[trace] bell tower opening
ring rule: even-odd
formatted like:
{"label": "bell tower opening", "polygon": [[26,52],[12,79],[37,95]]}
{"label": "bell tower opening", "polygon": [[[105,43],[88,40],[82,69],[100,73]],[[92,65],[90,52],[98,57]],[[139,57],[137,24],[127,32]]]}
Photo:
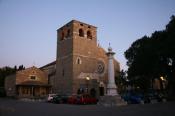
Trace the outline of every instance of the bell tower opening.
{"label": "bell tower opening", "polygon": [[81,29],[79,29],[79,35],[80,37],[84,37],[84,31]]}

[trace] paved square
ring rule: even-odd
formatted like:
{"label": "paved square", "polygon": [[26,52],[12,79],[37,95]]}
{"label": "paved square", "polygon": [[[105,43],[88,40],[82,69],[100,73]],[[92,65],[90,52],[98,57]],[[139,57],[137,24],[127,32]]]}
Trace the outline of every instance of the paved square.
{"label": "paved square", "polygon": [[141,105],[143,104],[130,105],[119,107],[107,107],[95,105],[76,105],[60,104],[56,104],[41,102],[27,102],[16,100],[8,99],[4,99],[0,98],[0,116],[156,116],[154,115],[161,116],[174,116],[175,112],[174,107],[175,109],[175,102],[157,103],[153,104],[149,104]]}

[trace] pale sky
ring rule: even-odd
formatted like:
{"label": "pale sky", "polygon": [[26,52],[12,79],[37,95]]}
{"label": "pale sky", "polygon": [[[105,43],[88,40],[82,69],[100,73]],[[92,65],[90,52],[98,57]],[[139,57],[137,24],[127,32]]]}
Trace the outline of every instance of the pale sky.
{"label": "pale sky", "polygon": [[93,25],[98,27],[97,32],[97,37],[102,47],[107,50],[109,42],[110,42],[114,52],[116,52],[115,57],[120,63],[121,69],[127,69],[126,63],[126,59],[124,57],[124,53],[134,41],[140,38],[145,35],[149,36],[156,30],[161,30],[165,29],[165,25],[169,22],[171,15],[175,15],[175,0],[0,0],[0,67],[7,66],[12,66],[16,65],[18,66],[22,64],[26,67],[30,67],[34,65],[38,67],[42,66],[55,60],[56,58],[56,30],[73,19]]}

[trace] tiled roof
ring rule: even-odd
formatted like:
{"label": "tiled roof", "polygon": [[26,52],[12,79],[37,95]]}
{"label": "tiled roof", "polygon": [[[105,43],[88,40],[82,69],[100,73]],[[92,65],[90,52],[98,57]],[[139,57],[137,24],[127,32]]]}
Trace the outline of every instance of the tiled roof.
{"label": "tiled roof", "polygon": [[55,65],[56,63],[56,61],[54,61],[52,62],[47,64],[39,68],[41,69],[47,67],[51,65]]}

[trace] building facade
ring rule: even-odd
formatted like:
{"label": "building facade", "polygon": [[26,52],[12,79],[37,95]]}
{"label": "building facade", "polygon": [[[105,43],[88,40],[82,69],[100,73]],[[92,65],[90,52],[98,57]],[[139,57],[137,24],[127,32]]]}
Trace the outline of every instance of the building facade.
{"label": "building facade", "polygon": [[[57,30],[57,48],[56,67],[56,71],[55,80],[53,85],[54,91],[55,93],[66,94],[71,94],[88,93],[92,95],[97,96],[106,94],[107,78],[108,68],[107,70],[108,60],[106,55],[106,51],[104,49],[97,45],[97,27],[78,21],[74,20],[73,20],[62,27]],[[118,72],[120,71],[120,67],[118,62],[114,58],[114,63],[116,76],[118,76]]]}
{"label": "building facade", "polygon": [[56,61],[54,61],[52,62],[47,64],[39,68],[46,73],[48,78],[48,84],[51,85],[50,93],[53,93],[54,91],[54,87],[53,86],[55,81],[56,69]]}
{"label": "building facade", "polygon": [[[107,91],[108,75],[108,58],[104,49],[97,44],[97,27],[79,21],[73,20],[68,23],[62,27],[57,30],[57,51],[56,60],[40,68],[32,67],[21,71],[17,71],[16,74],[6,77],[5,83],[5,87],[7,96],[28,97],[35,97],[44,96],[50,93],[55,93],[67,95],[87,93],[97,97],[105,95]],[[116,78],[119,74],[120,70],[119,62],[114,59],[114,68]]]}
{"label": "building facade", "polygon": [[24,70],[18,71],[14,74],[6,77],[5,81],[5,85],[6,95],[8,96],[20,98],[27,98],[40,97],[44,97],[49,93],[50,93],[51,86],[52,85],[48,84],[48,78],[47,73],[33,66],[33,67],[28,68]]}

